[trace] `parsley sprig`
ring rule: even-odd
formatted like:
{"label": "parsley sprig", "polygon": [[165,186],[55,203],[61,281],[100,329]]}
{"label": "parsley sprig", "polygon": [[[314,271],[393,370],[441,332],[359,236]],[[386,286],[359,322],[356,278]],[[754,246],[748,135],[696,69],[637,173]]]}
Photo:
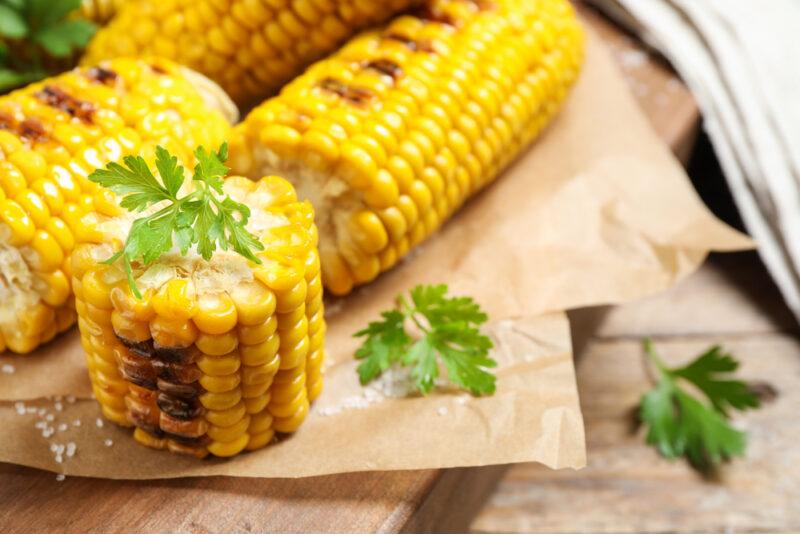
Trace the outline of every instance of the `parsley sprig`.
{"label": "parsley sprig", "polygon": [[[369,323],[367,328],[356,333],[355,337],[367,338],[356,352],[356,358],[364,361],[357,367],[361,383],[366,385],[394,365],[411,366],[411,376],[417,389],[423,394],[427,394],[432,390],[439,375],[439,361],[443,364],[450,381],[477,395],[494,393],[496,378],[485,369],[495,367],[497,363],[487,355],[493,344],[488,337],[481,334],[479,328],[489,318],[470,297],[447,297],[447,285],[420,285],[410,291],[410,301],[400,294],[397,298],[397,308],[381,314],[382,320]],[[412,337],[406,327],[409,322],[414,325],[418,335]]]}
{"label": "parsley sprig", "polygon": [[123,248],[104,263],[111,264],[122,258],[131,289],[137,297],[142,298],[133,278],[132,263],[138,260],[145,265],[151,264],[163,254],[173,248],[173,239],[184,256],[193,245],[204,259],[209,260],[218,246],[223,250],[231,249],[255,263],[261,263],[254,253],[264,248],[259,239],[247,231],[246,226],[251,213],[248,207],[223,195],[223,177],[230,171],[224,164],[227,159],[227,145],[223,144],[218,152],[207,151],[202,147],[196,148],[195,155],[197,161],[192,178],[194,190],[183,197],[178,196],[185,179],[185,170],[167,150],[159,145],[156,149],[156,165],[161,182],[157,179],[144,159],[139,156],[124,157],[123,164],[109,163],[105,169],[98,169],[89,176],[90,180],[123,195],[120,206],[130,211],[140,212],[156,204],[166,202],[163,207],[151,215],[137,219],[133,222]]}
{"label": "parsley sprig", "polygon": [[[746,434],[729,425],[730,410],[742,411],[760,406],[759,398],[746,383],[732,379],[729,375],[738,369],[739,363],[719,346],[712,347],[684,367],[668,368],[655,351],[651,340],[644,339],[644,352],[659,374],[656,387],[642,397],[640,407],[640,419],[648,427],[647,442],[657,448],[663,456],[672,459],[685,456],[693,466],[702,471],[706,471],[733,457],[743,455],[746,448]],[[691,394],[683,387],[689,384],[706,398]]]}
{"label": "parsley sprig", "polygon": [[47,58],[65,59],[71,57],[75,52],[84,48],[96,31],[96,26],[89,21],[71,17],[72,13],[81,6],[81,0],[0,0],[0,93],[42,79],[48,75]]}

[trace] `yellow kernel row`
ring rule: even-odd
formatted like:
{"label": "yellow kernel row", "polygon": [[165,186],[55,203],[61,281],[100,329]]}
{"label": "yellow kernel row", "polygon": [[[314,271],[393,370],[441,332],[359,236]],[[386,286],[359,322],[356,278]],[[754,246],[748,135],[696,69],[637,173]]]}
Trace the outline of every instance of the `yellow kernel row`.
{"label": "yellow kernel row", "polygon": [[120,59],[95,67],[80,69],[34,84],[0,99],[0,261],[15,273],[12,281],[0,282],[0,298],[14,302],[20,318],[0,316],[0,338],[4,347],[16,352],[27,353],[70,326],[75,308],[70,301],[70,255],[77,240],[98,239],[96,228],[83,220],[90,212],[112,217],[120,213],[115,196],[87,179],[91,172],[111,161],[119,161],[126,155],[140,155],[152,161],[156,145],[164,145],[188,165],[193,161],[192,150],[199,144],[218,146],[226,138],[229,127],[223,115],[210,108],[179,66],[160,60],[136,60]]}
{"label": "yellow kernel row", "polygon": [[[157,262],[172,273],[152,286],[142,286],[142,299],[135,298],[120,266],[97,264],[96,258],[110,255],[118,245],[113,225],[106,225],[114,216],[92,215],[101,237],[78,245],[72,264],[79,323],[93,387],[107,417],[122,424],[135,426],[134,438],[146,446],[199,456],[230,456],[269,445],[277,433],[293,433],[307,416],[310,401],[318,396],[322,387],[321,365],[324,358],[322,292],[313,211],[308,203],[300,203],[287,181],[270,176],[256,183],[245,179],[229,178],[224,186],[233,199],[250,204],[254,218],[270,219],[271,223],[257,234],[265,246],[262,265],[253,264],[238,256],[220,253],[207,262],[198,257],[163,257]],[[134,263],[134,274],[138,281],[146,269]]]}
{"label": "yellow kernel row", "polygon": [[107,27],[98,33],[88,48],[84,61],[89,64],[112,57],[154,55],[174,60],[202,72],[217,82],[240,104],[251,103],[271,94],[313,61],[331,52],[345,39],[360,29],[379,22],[412,5],[419,0],[386,0],[379,2],[363,0],[139,0],[120,7],[118,14]]}
{"label": "yellow kernel row", "polygon": [[230,158],[235,171],[256,178],[266,170],[285,174],[309,198],[322,200],[317,207],[322,236],[320,246],[324,284],[333,294],[345,294],[393,266],[421,241],[439,228],[469,197],[492,181],[534,138],[555,113],[581,68],[583,35],[567,0],[497,0],[489,3],[466,0],[428,0],[423,11],[398,18],[384,28],[358,36],[331,57],[316,64],[282,90],[281,94],[258,107],[234,130]]}

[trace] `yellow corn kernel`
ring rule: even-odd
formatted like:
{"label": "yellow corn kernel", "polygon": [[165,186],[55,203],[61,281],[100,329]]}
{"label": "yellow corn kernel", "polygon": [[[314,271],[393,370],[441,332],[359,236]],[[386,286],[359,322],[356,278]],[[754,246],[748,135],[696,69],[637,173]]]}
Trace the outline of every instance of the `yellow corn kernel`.
{"label": "yellow corn kernel", "polygon": [[205,294],[200,297],[198,304],[197,310],[193,318],[195,324],[203,333],[212,335],[219,334],[223,334],[231,330],[237,323],[237,310],[233,299],[225,293],[220,293],[216,294]]}
{"label": "yellow corn kernel", "polygon": [[[407,252],[442,225],[469,197],[492,181],[533,139],[558,108],[581,66],[583,41],[580,28],[567,0],[496,0],[490,8],[461,0],[428,0],[423,9],[352,40],[337,53],[309,68],[279,95],[256,109],[234,132],[232,160],[246,161],[249,178],[257,179],[264,170],[286,171],[301,191],[314,191],[319,224],[323,283],[332,294],[345,294],[394,266]],[[302,135],[301,150],[260,150],[266,138],[288,127]],[[335,11],[344,21],[358,16],[349,4]],[[299,20],[318,12],[301,2]],[[326,20],[322,26],[336,33],[336,23]],[[313,120],[297,121],[304,114]]]}
{"label": "yellow corn kernel", "polygon": [[158,315],[150,321],[150,330],[152,339],[160,346],[165,347],[189,347],[197,340],[199,333],[197,329],[192,322],[181,319],[175,320]]}
{"label": "yellow corn kernel", "polygon": [[197,310],[197,305],[192,284],[188,280],[182,279],[173,279],[161,287],[151,299],[153,308],[159,316],[176,320],[186,320],[191,319]]}

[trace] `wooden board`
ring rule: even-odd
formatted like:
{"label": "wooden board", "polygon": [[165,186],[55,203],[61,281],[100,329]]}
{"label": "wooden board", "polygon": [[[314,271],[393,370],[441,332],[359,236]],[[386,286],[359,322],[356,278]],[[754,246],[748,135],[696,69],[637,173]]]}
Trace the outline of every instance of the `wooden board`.
{"label": "wooden board", "polygon": [[[579,359],[578,381],[587,434],[589,466],[581,472],[552,472],[527,463],[512,467],[472,526],[474,532],[753,532],[800,532],[800,421],[795,414],[800,403],[800,332],[755,253],[713,257],[699,272],[666,294],[612,309],[603,317]],[[779,398],[762,409],[737,418],[736,424],[749,432],[750,440],[748,455],[721,470],[719,480],[703,480],[683,462],[667,462],[645,444],[641,430],[634,431],[631,416],[642,394],[649,386],[641,361],[641,336],[652,335],[660,352],[669,362],[684,362],[715,342],[723,345],[742,361],[741,376],[754,381],[766,381],[778,389]]]}
{"label": "wooden board", "polygon": [[[507,468],[503,466],[465,469],[353,474],[295,480],[267,480],[215,478],[144,482],[126,482],[73,478],[58,483],[53,474],[0,463],[0,530],[3,534],[59,531],[80,532],[94,531],[176,532],[400,532],[457,532],[464,531]],[[693,142],[698,118],[697,109],[688,93],[664,65],[645,57],[645,63],[629,76],[633,90],[638,93],[657,130],[675,151],[686,157]],[[626,62],[636,45],[598,17],[587,14],[590,21],[612,45],[622,62]]]}

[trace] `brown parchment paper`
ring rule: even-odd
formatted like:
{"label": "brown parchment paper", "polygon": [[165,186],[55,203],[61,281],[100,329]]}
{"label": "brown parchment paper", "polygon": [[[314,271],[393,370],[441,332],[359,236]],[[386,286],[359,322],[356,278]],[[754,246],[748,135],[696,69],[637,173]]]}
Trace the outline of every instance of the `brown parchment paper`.
{"label": "brown parchment paper", "polygon": [[131,439],[130,432],[105,421],[99,428],[100,413],[94,400],[44,400],[21,402],[0,402],[0,460],[72,475],[112,478],[141,479],[212,475],[276,477],[297,477],[356,471],[435,468],[531,461],[540,462],[553,468],[582,467],[585,463],[584,435],[571,356],[568,321],[563,313],[555,313],[532,319],[494,322],[488,329],[497,346],[493,356],[499,361],[497,394],[479,399],[458,391],[443,390],[427,398],[396,396],[403,393],[402,380],[386,381],[365,389],[358,384],[353,360],[347,356],[327,369],[326,389],[297,434],[263,450],[226,460],[202,460],[177,456],[139,446]]}
{"label": "brown parchment paper", "polygon": [[[367,469],[410,469],[536,460],[552,467],[578,467],[584,464],[584,445],[565,320],[562,314],[519,320],[554,310],[634,299],[664,289],[695,269],[710,250],[737,250],[751,247],[751,241],[716,220],[700,202],[680,165],[651,130],[598,38],[590,32],[585,70],[560,116],[533,147],[498,181],[470,202],[456,217],[391,272],[347,298],[328,303],[328,349],[331,362],[325,392],[296,436],[267,450],[225,462],[198,462],[135,447],[126,432],[106,424],[102,430],[92,426],[66,427],[80,439],[78,455],[58,465],[48,450],[54,439],[65,441],[58,433],[44,439],[34,414],[17,415],[14,401],[0,404],[0,460],[77,474],[121,478],[139,478],[217,474],[264,476],[303,476]],[[516,341],[500,341],[494,356],[502,360],[498,392],[494,397],[479,399],[440,392],[426,399],[384,399],[361,406],[366,391],[357,386],[352,356],[356,343],[350,335],[391,305],[394,296],[420,282],[448,282],[455,293],[472,295],[488,310],[496,328],[517,328]],[[78,337],[71,333],[41,350],[51,356],[37,363],[38,355],[16,358],[0,357],[0,365],[13,360],[14,374],[0,374],[0,400],[33,399],[48,395],[86,396],[89,390],[80,362]],[[92,401],[62,404],[63,414],[89,420],[98,413]],[[114,440],[106,449],[100,438]],[[28,371],[27,365],[40,365],[38,371]]]}

